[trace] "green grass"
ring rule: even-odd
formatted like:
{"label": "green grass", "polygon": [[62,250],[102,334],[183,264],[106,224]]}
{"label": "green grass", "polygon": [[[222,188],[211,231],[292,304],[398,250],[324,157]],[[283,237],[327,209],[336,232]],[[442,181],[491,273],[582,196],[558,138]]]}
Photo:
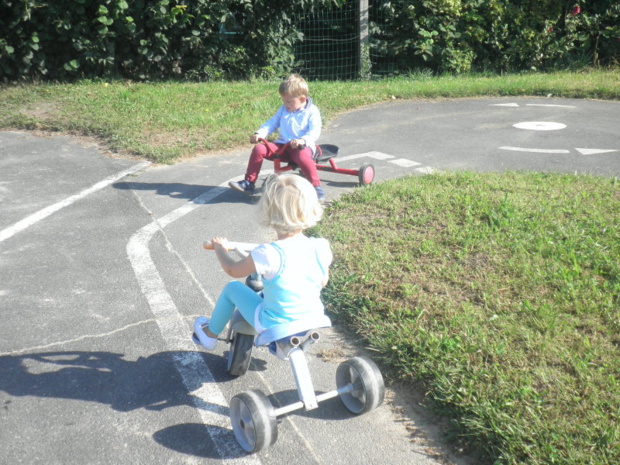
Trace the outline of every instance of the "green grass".
{"label": "green grass", "polygon": [[[325,295],[331,313],[374,349],[388,376],[427,392],[426,403],[451,421],[450,434],[464,445],[484,452],[489,464],[620,464],[620,190],[618,180],[585,176],[524,173],[486,174],[462,173],[406,178],[358,190],[333,204],[317,231],[331,239],[336,258]],[[194,155],[238,147],[280,104],[275,82],[173,83],[81,82],[74,84],[28,84],[0,87],[0,128],[41,129],[99,137],[109,148],[166,163]],[[547,96],[620,100],[620,70],[496,76],[432,77],[425,74],[367,82],[314,82],[309,85],[327,123],[342,112],[370,104],[397,99],[520,96]]]}
{"label": "green grass", "polygon": [[368,341],[392,378],[410,382],[428,393],[427,403],[452,419],[452,434],[466,444],[486,451],[490,463],[523,464],[620,464],[620,181],[586,176],[523,173],[489,174],[459,173],[406,178],[355,191],[332,205],[317,232],[331,240],[336,257],[326,296],[331,313]]}
{"label": "green grass", "polygon": [[[68,132],[101,138],[111,149],[144,157],[157,162],[170,163],[179,158],[215,151],[224,151],[244,144],[260,123],[272,115],[280,104],[276,82],[261,81],[224,83],[163,83],[101,82],[83,81],[75,84],[29,84],[0,87],[0,128],[37,129]],[[311,93],[327,123],[341,112],[392,99],[437,98],[453,98],[487,96],[513,96],[518,95],[613,99],[620,99],[620,70],[496,76],[475,75],[462,77],[433,77],[423,74],[406,77],[373,81],[343,82],[310,82]]]}

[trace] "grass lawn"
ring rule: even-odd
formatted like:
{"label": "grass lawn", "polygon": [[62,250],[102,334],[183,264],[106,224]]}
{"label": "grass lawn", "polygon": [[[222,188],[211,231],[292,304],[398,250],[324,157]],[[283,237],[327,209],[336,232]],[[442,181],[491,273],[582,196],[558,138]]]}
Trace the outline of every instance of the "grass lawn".
{"label": "grass lawn", "polygon": [[[467,446],[484,451],[489,464],[616,464],[620,462],[620,187],[619,179],[576,175],[529,173],[479,174],[464,172],[404,178],[361,189],[334,202],[315,232],[331,239],[336,258],[325,297],[330,313],[372,347],[390,379],[398,379],[426,392],[426,404],[449,419],[451,437]],[[98,82],[67,84],[28,84],[0,87],[0,128],[53,130],[98,137],[112,149],[168,164],[182,157],[239,147],[280,104],[275,82],[191,83]],[[620,70],[498,76],[432,77],[421,75],[367,82],[310,82],[313,96],[328,123],[341,112],[390,99],[486,97],[491,96],[548,96],[620,100]]]}
{"label": "grass lawn", "polygon": [[490,463],[525,464],[620,464],[620,180],[594,177],[532,173],[481,174],[457,173],[405,178],[359,190],[332,205],[317,232],[331,240],[336,257],[326,295],[330,311],[366,340],[391,377],[414,384],[427,393],[427,403],[452,420],[451,433],[462,442],[487,451]]}
{"label": "grass lawn", "polygon": [[[248,82],[176,83],[93,82],[82,81],[74,84],[17,85],[0,87],[0,127],[53,130],[99,137],[113,150],[133,153],[157,162],[170,163],[177,158],[213,151],[227,150],[245,143],[260,123],[272,115],[281,103],[277,91],[277,83],[261,81]],[[310,82],[311,96],[320,107],[324,121],[329,122],[340,112],[393,99],[438,98],[454,98],[484,96],[511,96],[520,95],[610,99],[620,100],[620,70],[547,74],[525,74],[501,76],[431,77],[425,75],[366,82]]]}

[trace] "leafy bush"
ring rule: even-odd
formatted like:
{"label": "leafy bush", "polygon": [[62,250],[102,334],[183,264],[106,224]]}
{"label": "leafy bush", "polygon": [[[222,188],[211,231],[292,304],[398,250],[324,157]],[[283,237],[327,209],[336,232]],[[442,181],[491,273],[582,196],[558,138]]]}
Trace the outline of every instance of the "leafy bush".
{"label": "leafy bush", "polygon": [[526,1],[504,0],[383,0],[375,2],[375,11],[371,10],[372,55],[378,57],[377,64],[381,65],[380,61],[389,62],[392,68],[402,71],[429,68],[437,72],[462,73],[472,70],[493,71],[547,70],[572,67],[617,65],[620,61],[620,4],[615,0],[578,0],[574,3],[551,0],[530,0]]}
{"label": "leafy bush", "polygon": [[[296,67],[295,44],[304,40],[303,13],[328,11],[359,0],[132,0],[4,0],[0,5],[0,82],[27,79],[69,80],[77,78],[118,77],[139,80],[181,78],[194,80],[239,79],[255,77],[270,78],[286,74]],[[573,3],[546,0],[369,0],[372,73],[408,71],[422,69],[454,74],[483,70],[500,71],[539,70],[620,64],[620,4],[615,0],[577,0]],[[349,31],[357,26],[349,19],[330,24],[334,30]],[[329,66],[333,51],[319,55],[312,67]],[[351,43],[341,53],[348,56],[357,53],[357,44]]]}
{"label": "leafy bush", "polygon": [[315,8],[337,0],[300,0],[293,2],[282,0],[230,0],[217,2],[206,0],[57,0],[51,3],[40,0],[5,0],[0,6],[0,79],[5,81],[27,78],[41,78],[65,80],[80,77],[104,77],[111,76],[135,79],[163,79],[183,76],[198,80],[220,79],[285,74],[293,65],[292,45],[299,38],[291,18],[301,8]]}

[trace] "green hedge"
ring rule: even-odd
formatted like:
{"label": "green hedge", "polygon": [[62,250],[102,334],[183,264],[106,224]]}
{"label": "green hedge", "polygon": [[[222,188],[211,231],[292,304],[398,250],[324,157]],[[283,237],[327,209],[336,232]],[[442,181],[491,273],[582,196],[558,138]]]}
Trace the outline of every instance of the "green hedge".
{"label": "green hedge", "polygon": [[242,0],[215,1],[210,0],[4,0],[0,5],[0,79],[6,81],[28,78],[40,78],[66,80],[71,78],[112,76],[133,79],[161,79],[177,77],[201,80],[281,74],[293,66],[292,44],[298,37],[290,19],[301,8],[308,9],[335,2],[328,0]]}
{"label": "green hedge", "polygon": [[620,2],[614,0],[375,0],[376,8],[371,9],[371,56],[375,57],[375,71],[382,67],[391,70],[431,69],[437,72],[461,73],[471,71],[488,71],[552,70],[593,66],[612,66],[620,64]]}
{"label": "green hedge", "polygon": [[[360,0],[3,0],[0,4],[0,82],[34,79],[69,80],[76,78],[113,77],[141,80],[180,78],[192,80],[237,79],[252,77],[274,77],[294,70],[297,63],[293,46],[303,38],[301,21],[304,13],[328,10]],[[461,73],[484,70],[496,71],[545,70],[615,65],[620,64],[620,1],[609,0],[368,0],[370,16],[370,56],[373,74],[429,69],[435,72]],[[314,60],[327,62],[334,55],[331,48]],[[345,56],[358,52],[344,51]]]}

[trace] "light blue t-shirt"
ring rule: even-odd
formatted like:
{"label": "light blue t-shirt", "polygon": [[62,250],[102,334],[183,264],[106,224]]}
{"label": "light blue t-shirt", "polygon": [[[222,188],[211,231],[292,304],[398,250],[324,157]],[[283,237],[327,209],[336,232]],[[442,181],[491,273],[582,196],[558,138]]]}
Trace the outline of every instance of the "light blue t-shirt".
{"label": "light blue t-shirt", "polygon": [[263,244],[252,252],[252,257],[255,263],[257,272],[263,275],[264,293],[264,299],[259,315],[259,324],[266,329],[278,324],[290,322],[313,315],[324,315],[324,306],[320,298],[320,293],[327,276],[332,259],[332,253],[328,241],[324,239],[312,238],[301,235],[267,244]]}

